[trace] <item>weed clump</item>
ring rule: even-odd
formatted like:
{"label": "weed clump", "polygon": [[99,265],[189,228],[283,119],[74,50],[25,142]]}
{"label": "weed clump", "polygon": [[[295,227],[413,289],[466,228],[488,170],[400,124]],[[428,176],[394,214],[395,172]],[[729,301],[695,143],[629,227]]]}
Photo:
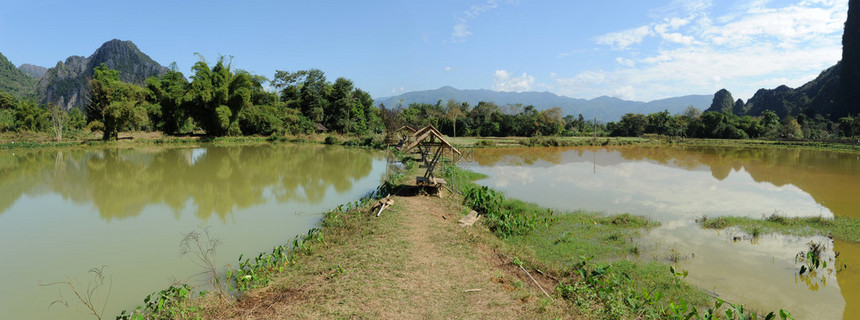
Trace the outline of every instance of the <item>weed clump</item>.
{"label": "weed clump", "polygon": [[496,145],[497,144],[493,141],[487,140],[480,140],[473,145],[476,147],[495,147]]}
{"label": "weed clump", "polygon": [[635,216],[628,213],[606,217],[596,219],[597,223],[606,225],[610,224],[616,226],[620,226],[632,228],[639,228],[652,227],[656,225],[656,223],[652,222],[647,218],[639,216]]}

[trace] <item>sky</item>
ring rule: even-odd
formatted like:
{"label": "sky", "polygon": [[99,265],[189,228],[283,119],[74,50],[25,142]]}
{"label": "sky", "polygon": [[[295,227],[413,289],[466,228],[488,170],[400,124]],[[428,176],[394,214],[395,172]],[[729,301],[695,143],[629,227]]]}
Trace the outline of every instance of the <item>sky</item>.
{"label": "sky", "polygon": [[773,88],[783,84],[798,87],[841,59],[841,39],[849,0],[761,0],[747,1],[671,0],[649,1],[609,0],[595,1],[571,0],[301,1],[126,1],[78,1],[2,0],[0,15],[0,52],[16,65],[27,63],[50,67],[72,55],[89,56],[103,43],[112,39],[131,40],[145,53],[165,67],[174,61],[186,76],[200,55],[213,62],[221,55],[233,57],[233,67],[271,78],[276,70],[294,71],[315,68],[324,71],[329,81],[344,76],[376,98],[448,86],[463,89],[487,89],[499,91],[546,91],[569,97],[589,99],[601,96],[643,101],[693,94],[711,94],[724,87],[736,98],[748,99],[760,88]]}

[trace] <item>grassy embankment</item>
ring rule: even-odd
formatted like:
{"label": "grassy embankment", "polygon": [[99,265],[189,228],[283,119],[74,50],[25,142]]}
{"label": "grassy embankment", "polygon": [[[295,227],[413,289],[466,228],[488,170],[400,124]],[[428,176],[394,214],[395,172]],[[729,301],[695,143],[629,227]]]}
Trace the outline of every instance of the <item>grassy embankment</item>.
{"label": "grassy embankment", "polygon": [[642,137],[535,137],[528,138],[522,137],[462,137],[450,138],[451,143],[458,147],[539,147],[562,146],[606,146],[629,145],[668,146],[710,146],[733,147],[796,148],[828,151],[853,152],[860,152],[860,144],[853,140],[827,141],[791,141],[763,140],[745,139],[741,140],[727,139],[706,139],[670,137],[651,135],[646,135]]}
{"label": "grassy embankment", "polygon": [[93,146],[109,146],[126,147],[158,145],[195,145],[204,143],[223,144],[237,144],[278,142],[332,144],[350,146],[362,146],[374,148],[384,148],[383,137],[379,135],[362,137],[336,134],[313,134],[305,135],[263,136],[211,137],[200,135],[174,136],[165,135],[159,132],[121,132],[117,141],[102,141],[99,134],[82,134],[70,139],[56,142],[51,134],[27,132],[23,133],[12,132],[0,133],[0,150],[19,149],[54,148],[69,148]]}
{"label": "grassy embankment", "polygon": [[704,217],[698,220],[704,228],[717,229],[723,229],[731,227],[736,227],[754,237],[764,234],[777,233],[801,236],[824,235],[851,242],[860,242],[860,218],[852,217],[836,217],[832,219],[820,217],[786,217],[775,214],[760,219],[745,217],[722,217],[710,218]]}
{"label": "grassy embankment", "polygon": [[[42,132],[0,132],[0,150],[7,149],[57,147],[92,146],[104,145],[131,146],[142,144],[182,144],[213,143],[248,143],[269,141],[338,144],[350,146],[366,146],[376,148],[384,147],[382,135],[360,137],[336,134],[322,134],[271,136],[208,137],[201,135],[171,136],[158,132],[121,132],[117,141],[102,142],[100,133],[79,133],[56,142],[51,134]],[[704,139],[671,137],[652,135],[645,135],[641,137],[558,137],[551,136],[541,137],[448,137],[449,141],[457,147],[524,147],[581,146],[602,146],[635,145],[664,146],[668,145],[693,146],[760,147],[793,148],[849,152],[860,152],[860,143],[850,139],[826,142],[822,141],[795,141]]]}

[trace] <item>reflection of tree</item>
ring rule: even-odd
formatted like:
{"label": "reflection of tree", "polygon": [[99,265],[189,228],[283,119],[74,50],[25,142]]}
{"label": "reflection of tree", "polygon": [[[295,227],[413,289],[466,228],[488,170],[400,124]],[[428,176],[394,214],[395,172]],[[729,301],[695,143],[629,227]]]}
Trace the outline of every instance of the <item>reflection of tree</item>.
{"label": "reflection of tree", "polygon": [[38,153],[30,152],[0,153],[0,215],[10,207],[23,195],[27,192],[33,192],[40,183],[41,176],[45,170],[43,169],[51,166],[54,162],[54,158],[46,157]]}
{"label": "reflection of tree", "polygon": [[479,164],[483,166],[492,166],[500,164],[512,166],[532,165],[541,160],[553,164],[561,164],[563,151],[580,150],[584,149],[555,148],[543,147],[533,147],[531,148],[499,148],[477,149],[474,155],[474,160]]}
{"label": "reflection of tree", "polygon": [[164,203],[178,214],[190,200],[197,208],[195,215],[206,220],[214,213],[222,219],[235,208],[244,208],[265,202],[265,192],[270,189],[280,203],[285,201],[318,203],[323,200],[329,187],[340,193],[351,189],[353,182],[370,174],[373,163],[372,154],[365,150],[309,145],[257,145],[259,146],[208,147],[203,154],[195,158],[193,149],[179,148],[149,150],[103,149],[59,153],[55,151],[31,152],[18,158],[0,157],[0,210],[6,211],[22,194],[42,189],[53,191],[72,201],[93,204],[104,219],[121,218],[139,215],[148,204]]}

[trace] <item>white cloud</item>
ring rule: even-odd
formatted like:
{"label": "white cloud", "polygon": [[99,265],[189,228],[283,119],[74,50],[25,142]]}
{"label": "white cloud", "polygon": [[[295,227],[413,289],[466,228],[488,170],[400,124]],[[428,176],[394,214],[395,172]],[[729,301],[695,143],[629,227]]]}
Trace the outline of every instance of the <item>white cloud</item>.
{"label": "white cloud", "polygon": [[639,27],[606,34],[596,37],[596,42],[599,44],[609,45],[616,49],[622,50],[632,45],[641,43],[646,36],[652,34],[651,27],[647,25]]}
{"label": "white cloud", "polygon": [[795,0],[795,3],[776,8],[767,1],[759,1],[736,10],[731,14],[712,20],[710,16],[711,1],[676,1],[650,24],[636,28],[605,34],[596,38],[595,42],[616,50],[621,49],[627,51],[615,59],[618,68],[614,70],[586,70],[570,76],[559,75],[553,78],[560,94],[572,96],[589,97],[604,95],[647,100],[694,93],[708,94],[726,86],[736,97],[749,98],[759,87],[772,88],[782,84],[797,86],[815,77],[820,71],[833,65],[841,58],[841,36],[848,6],[844,1],[824,0]]}
{"label": "white cloud", "polygon": [[458,18],[457,21],[453,27],[451,38],[451,42],[464,42],[466,37],[467,37],[473,33],[468,30],[468,27],[466,19]]}
{"label": "white cloud", "polygon": [[627,67],[633,67],[635,66],[635,62],[633,60],[621,57],[617,57],[616,60],[617,63],[622,66]]}
{"label": "white cloud", "polygon": [[496,70],[493,77],[494,81],[493,90],[497,91],[518,92],[530,91],[535,81],[535,76],[530,76],[525,73],[518,77],[512,75],[505,70]]}
{"label": "white cloud", "polygon": [[688,45],[694,44],[695,40],[692,36],[686,36],[680,33],[662,33],[661,36],[665,41],[681,44]]}
{"label": "white cloud", "polygon": [[444,66],[444,71],[449,72],[453,70],[452,67],[448,66],[446,66],[445,68]]}
{"label": "white cloud", "polygon": [[[454,15],[455,23],[452,28],[452,33],[450,39],[451,42],[465,42],[467,37],[473,34],[469,29],[469,22],[479,17],[483,13],[495,9],[499,7],[500,0],[487,0],[485,4],[469,6],[471,7]],[[508,1],[508,3],[516,3],[516,1]]]}
{"label": "white cloud", "polygon": [[632,86],[628,85],[626,86],[618,87],[612,90],[612,96],[617,97],[623,99],[630,100],[635,99],[636,89]]}

